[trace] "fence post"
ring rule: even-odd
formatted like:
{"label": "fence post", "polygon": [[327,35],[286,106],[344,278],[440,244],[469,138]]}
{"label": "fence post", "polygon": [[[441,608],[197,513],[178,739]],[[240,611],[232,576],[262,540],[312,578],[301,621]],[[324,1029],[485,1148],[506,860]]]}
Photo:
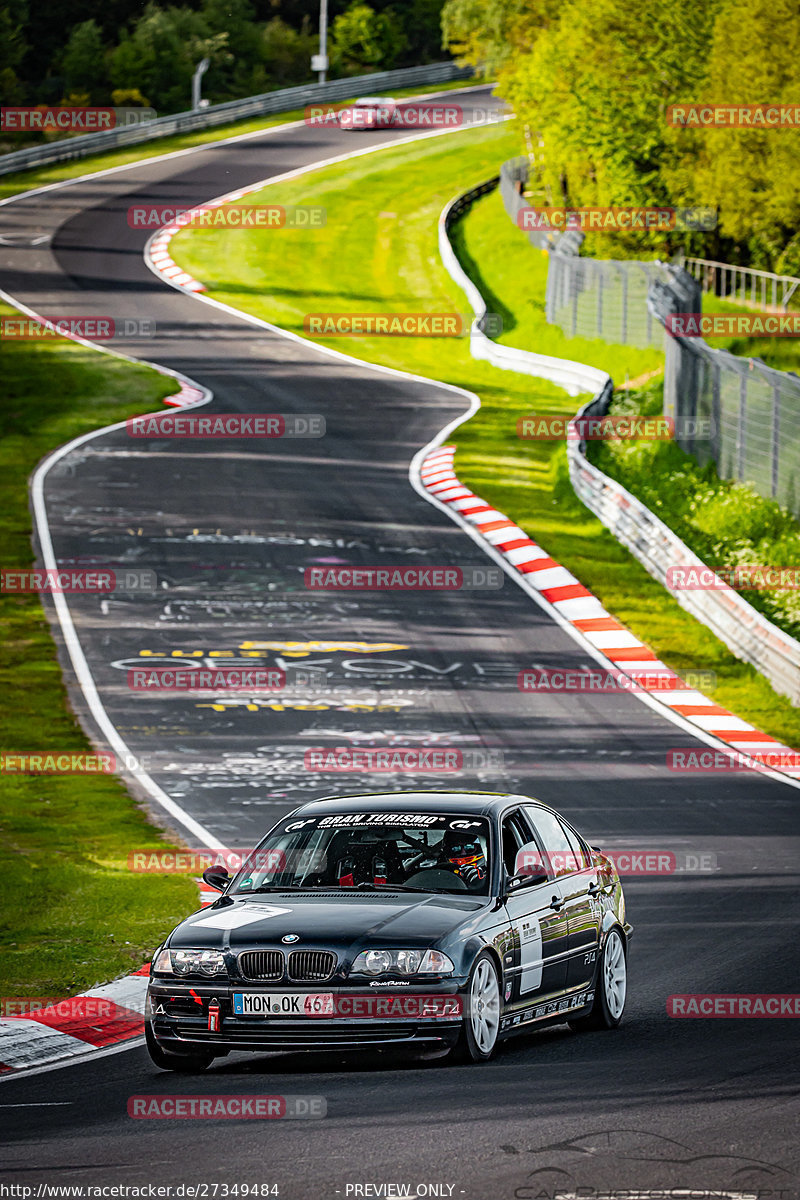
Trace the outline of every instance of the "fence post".
{"label": "fence post", "polygon": [[721,376],[721,367],[719,361],[712,360],[712,377],[711,381],[712,391],[712,432],[710,438],[710,452],[715,463],[719,465],[722,441],[721,418],[721,398],[720,394]]}
{"label": "fence post", "polygon": [[780,447],[780,404],[781,396],[780,387],[776,384],[773,388],[772,450],[772,462],[771,485],[772,497],[776,498],[778,494]]}
{"label": "fence post", "polygon": [[739,418],[737,429],[737,476],[739,480],[743,480],[745,476],[746,422],[747,375],[741,372],[740,381]]}
{"label": "fence post", "polygon": [[597,331],[597,336],[601,337],[603,333],[603,277],[602,272],[595,272],[597,287],[597,312],[596,317]]}

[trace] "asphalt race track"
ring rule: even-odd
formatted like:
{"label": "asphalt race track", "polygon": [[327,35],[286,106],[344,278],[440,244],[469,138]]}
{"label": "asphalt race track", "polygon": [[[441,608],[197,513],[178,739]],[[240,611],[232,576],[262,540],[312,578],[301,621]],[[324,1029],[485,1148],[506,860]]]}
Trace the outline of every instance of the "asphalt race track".
{"label": "asphalt race track", "polygon": [[[37,245],[0,246],[0,286],[18,301],[45,315],[90,314],[153,318],[157,336],[113,346],[184,373],[214,392],[206,412],[322,414],[327,436],[293,440],[133,440],[124,429],[101,435],[65,456],[46,476],[45,498],[56,558],[152,568],[162,585],[155,594],[111,599],[71,596],[68,604],[103,706],[125,741],[161,789],[225,846],[250,847],[276,818],[310,796],[376,787],[461,786],[528,792],[560,809],[597,845],[714,853],[716,874],[627,880],[628,915],[634,926],[626,1019],[618,1032],[578,1036],[563,1026],[510,1042],[488,1066],[459,1067],[380,1056],[233,1055],[197,1078],[166,1074],[153,1068],[142,1046],[0,1083],[3,1184],[277,1184],[287,1200],[372,1195],[357,1184],[440,1184],[439,1196],[527,1200],[580,1189],[699,1188],[795,1195],[799,1179],[796,1030],[790,1020],[670,1020],[665,1005],[671,993],[787,993],[797,990],[798,789],[755,773],[682,777],[666,770],[667,749],[694,744],[692,737],[630,695],[526,695],[516,688],[523,667],[580,667],[591,660],[508,576],[496,591],[313,593],[303,587],[303,569],[324,563],[488,566],[479,548],[409,485],[409,461],[468,404],[461,394],[334,357],[177,292],[152,275],[142,259],[147,233],[128,228],[124,212],[135,201],[186,206],[367,144],[390,143],[401,135],[297,127],[140,165],[20,200],[0,209],[2,231],[50,237]],[[325,707],[313,708],[300,687],[270,696],[199,703],[196,697],[135,694],[125,672],[144,650],[154,659],[325,670]],[[321,1095],[327,1103],[325,1119],[266,1122],[136,1121],[126,1115],[130,1095],[176,1094]],[[305,770],[303,753],[313,746],[455,746],[472,752],[471,767],[453,778],[326,776]],[[61,647],[74,702],[94,728]],[[302,289],[300,278],[276,286]]]}

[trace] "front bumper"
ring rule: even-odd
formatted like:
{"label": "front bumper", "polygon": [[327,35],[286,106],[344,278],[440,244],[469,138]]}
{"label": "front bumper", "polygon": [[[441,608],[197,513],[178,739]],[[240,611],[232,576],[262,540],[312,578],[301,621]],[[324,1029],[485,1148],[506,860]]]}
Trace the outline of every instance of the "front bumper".
{"label": "front bumper", "polygon": [[[453,981],[422,990],[380,989],[321,986],[304,990],[332,992],[339,1015],[333,1017],[236,1015],[233,1010],[233,994],[248,991],[266,992],[286,989],[245,987],[235,984],[175,984],[155,978],[149,986],[146,1017],[153,1035],[164,1050],[184,1050],[196,1047],[223,1053],[236,1049],[249,1051],[352,1049],[413,1043],[435,1048],[455,1045],[463,1023],[463,997]],[[441,1015],[424,1016],[426,1005],[435,1004]]]}

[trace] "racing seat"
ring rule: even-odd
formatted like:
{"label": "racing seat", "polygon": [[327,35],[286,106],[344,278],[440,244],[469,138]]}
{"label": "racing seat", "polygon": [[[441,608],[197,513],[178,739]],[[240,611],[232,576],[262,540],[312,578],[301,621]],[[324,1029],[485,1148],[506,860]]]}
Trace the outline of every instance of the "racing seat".
{"label": "racing seat", "polygon": [[382,840],[372,837],[362,841],[354,840],[351,833],[347,831],[340,831],[335,836],[328,851],[328,860],[332,868],[334,884],[344,877],[352,877],[354,885],[364,882],[373,882],[373,864],[376,859],[382,861],[385,865],[384,875],[388,883],[402,881],[402,862],[396,842],[392,840]]}

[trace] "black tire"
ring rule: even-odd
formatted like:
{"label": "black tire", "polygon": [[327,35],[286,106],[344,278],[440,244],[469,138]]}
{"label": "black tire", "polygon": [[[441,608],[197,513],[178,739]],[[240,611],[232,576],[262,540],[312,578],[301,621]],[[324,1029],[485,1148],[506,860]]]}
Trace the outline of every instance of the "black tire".
{"label": "black tire", "polygon": [[488,951],[482,951],[473,964],[464,998],[465,1008],[464,1019],[458,1041],[448,1056],[451,1061],[462,1062],[487,1062],[494,1054],[498,1044],[502,1003],[499,977],[494,959]]}
{"label": "black tire", "polygon": [[163,1049],[156,1039],[153,1033],[150,1020],[145,1018],[145,1036],[148,1053],[153,1063],[162,1070],[184,1073],[199,1073],[205,1070],[213,1061],[214,1055],[206,1052],[173,1053]]}
{"label": "black tire", "polygon": [[585,1016],[576,1018],[568,1022],[571,1029],[580,1032],[615,1029],[622,1020],[627,992],[626,950],[624,939],[618,928],[614,928],[608,932],[602,951],[597,976],[594,1002],[590,1012]]}

